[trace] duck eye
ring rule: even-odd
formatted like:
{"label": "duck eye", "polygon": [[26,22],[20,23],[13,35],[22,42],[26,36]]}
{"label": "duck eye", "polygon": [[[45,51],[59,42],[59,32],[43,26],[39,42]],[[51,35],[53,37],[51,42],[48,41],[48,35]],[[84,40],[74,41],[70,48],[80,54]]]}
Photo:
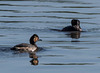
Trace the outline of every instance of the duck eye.
{"label": "duck eye", "polygon": [[36,37],[36,42],[38,39],[38,37]]}
{"label": "duck eye", "polygon": [[36,37],[34,37],[34,42],[36,39]]}
{"label": "duck eye", "polygon": [[38,41],[38,37],[34,37],[34,42]]}

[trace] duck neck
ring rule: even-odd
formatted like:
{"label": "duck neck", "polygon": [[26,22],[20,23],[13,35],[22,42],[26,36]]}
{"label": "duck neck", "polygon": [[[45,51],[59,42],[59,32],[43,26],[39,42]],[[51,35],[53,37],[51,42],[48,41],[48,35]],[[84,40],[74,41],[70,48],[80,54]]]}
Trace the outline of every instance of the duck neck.
{"label": "duck neck", "polygon": [[30,44],[33,45],[36,47],[38,46],[34,43]]}
{"label": "duck neck", "polygon": [[36,45],[35,43],[31,43],[29,44]]}
{"label": "duck neck", "polygon": [[35,42],[31,40],[30,39],[30,44],[35,45]]}

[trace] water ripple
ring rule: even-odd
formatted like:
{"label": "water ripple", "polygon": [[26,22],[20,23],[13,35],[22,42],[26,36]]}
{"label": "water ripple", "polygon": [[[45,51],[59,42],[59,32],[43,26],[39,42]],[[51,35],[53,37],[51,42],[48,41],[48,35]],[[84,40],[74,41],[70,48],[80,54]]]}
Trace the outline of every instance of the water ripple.
{"label": "water ripple", "polygon": [[19,13],[27,13],[27,11],[23,11],[17,10],[8,10],[0,9],[0,11],[2,11],[6,12],[4,11],[8,12]]}
{"label": "water ripple", "polygon": [[11,6],[24,7],[50,7],[54,8],[54,6],[48,5],[19,5],[7,4],[0,4],[0,6]]}
{"label": "water ripple", "polygon": [[41,65],[94,65],[96,63],[66,63],[68,64],[64,63],[66,64],[62,63],[47,63],[49,64],[44,63],[44,64]]}

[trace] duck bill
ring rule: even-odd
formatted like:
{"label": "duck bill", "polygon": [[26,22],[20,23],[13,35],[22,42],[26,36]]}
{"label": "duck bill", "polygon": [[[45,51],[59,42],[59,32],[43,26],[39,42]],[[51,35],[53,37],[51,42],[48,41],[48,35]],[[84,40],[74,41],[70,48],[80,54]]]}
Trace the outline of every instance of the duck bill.
{"label": "duck bill", "polygon": [[40,41],[42,41],[42,39],[37,40]]}

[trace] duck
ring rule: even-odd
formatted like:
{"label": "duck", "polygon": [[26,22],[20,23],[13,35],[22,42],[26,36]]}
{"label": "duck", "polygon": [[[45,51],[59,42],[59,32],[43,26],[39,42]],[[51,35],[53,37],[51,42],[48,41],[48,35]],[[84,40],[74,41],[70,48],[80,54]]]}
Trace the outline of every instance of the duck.
{"label": "duck", "polygon": [[80,26],[80,21],[77,19],[72,19],[71,22],[71,26],[64,27],[62,30],[63,31],[82,31],[82,28]]}
{"label": "duck", "polygon": [[38,48],[36,44],[37,41],[41,41],[42,40],[38,38],[40,37],[36,34],[33,34],[30,38],[29,43],[30,41],[30,44],[24,43],[23,43],[16,45],[10,49],[12,50],[25,52],[35,52]]}

